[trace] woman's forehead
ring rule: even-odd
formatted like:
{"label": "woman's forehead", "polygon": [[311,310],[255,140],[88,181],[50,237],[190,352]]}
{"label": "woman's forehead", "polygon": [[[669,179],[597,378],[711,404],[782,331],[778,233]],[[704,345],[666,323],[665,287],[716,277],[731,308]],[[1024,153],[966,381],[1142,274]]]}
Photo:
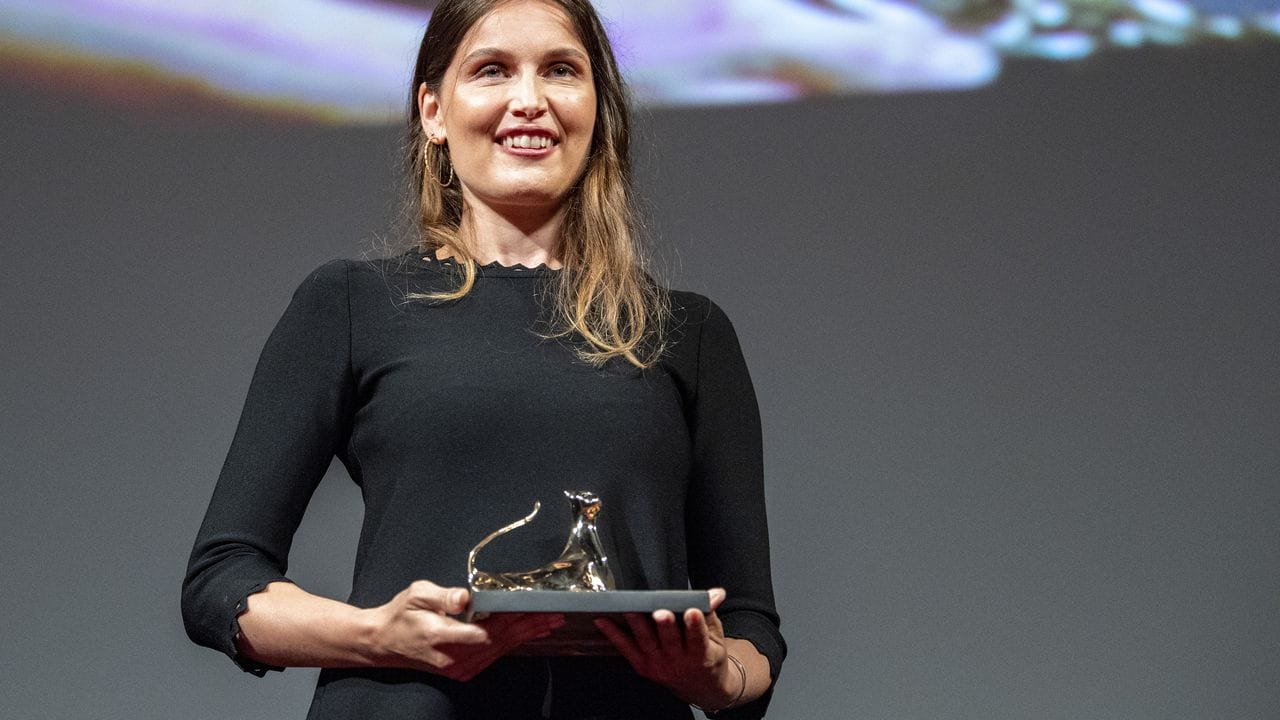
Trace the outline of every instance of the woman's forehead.
{"label": "woman's forehead", "polygon": [[455,53],[454,63],[479,51],[518,52],[534,52],[541,53],[563,48],[572,48],[586,55],[585,46],[573,21],[561,7],[547,0],[508,0],[497,5],[470,28]]}

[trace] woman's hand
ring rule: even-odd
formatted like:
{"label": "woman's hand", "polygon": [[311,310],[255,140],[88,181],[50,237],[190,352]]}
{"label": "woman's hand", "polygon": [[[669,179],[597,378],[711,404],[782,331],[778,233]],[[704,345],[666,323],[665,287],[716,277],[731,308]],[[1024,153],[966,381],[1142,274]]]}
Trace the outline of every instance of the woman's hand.
{"label": "woman's hand", "polygon": [[477,623],[465,623],[450,617],[465,611],[469,603],[469,592],[461,588],[445,588],[424,580],[416,581],[386,604],[370,610],[372,619],[371,650],[376,665],[417,669],[461,681],[469,680],[502,656],[527,641],[546,636],[565,622],[560,614],[501,614]]}
{"label": "woman's hand", "polygon": [[[735,644],[735,656],[748,652],[758,656],[749,660],[747,667],[758,664],[757,659],[763,659],[749,642],[725,638],[723,627],[715,611],[725,598],[725,590],[717,588],[710,591],[710,615],[692,608],[683,613],[683,627],[675,614],[668,610],[655,611],[651,617],[640,614],[627,614],[625,628],[608,619],[598,618],[594,623],[641,676],[664,685],[685,701],[710,710],[722,709],[731,704],[739,704],[753,698],[742,676],[728,660],[729,644]],[[736,650],[738,642],[750,649]]]}

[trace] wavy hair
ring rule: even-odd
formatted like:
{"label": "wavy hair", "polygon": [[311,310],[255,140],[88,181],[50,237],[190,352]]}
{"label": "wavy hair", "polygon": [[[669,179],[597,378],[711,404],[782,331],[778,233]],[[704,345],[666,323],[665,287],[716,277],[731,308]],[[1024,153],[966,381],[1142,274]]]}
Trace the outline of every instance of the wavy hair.
{"label": "wavy hair", "polygon": [[[558,244],[563,269],[553,282],[551,337],[572,339],[579,357],[598,366],[617,356],[640,368],[652,366],[662,353],[664,324],[670,314],[669,301],[649,273],[650,261],[641,241],[632,190],[629,95],[600,19],[588,0],[544,0],[565,12],[588,54],[597,100],[595,124],[585,169],[564,200],[565,213]],[[465,209],[459,183],[448,181],[452,172],[448,146],[431,144],[422,128],[417,89],[423,85],[438,92],[451,61],[471,28],[506,0],[441,0],[434,9],[419,50],[410,95],[410,112],[407,125],[407,169],[417,203],[417,222],[421,231],[421,248],[428,253],[447,246],[461,268],[459,284],[451,291],[410,297],[452,302],[465,296],[473,289],[479,268],[460,228]]]}

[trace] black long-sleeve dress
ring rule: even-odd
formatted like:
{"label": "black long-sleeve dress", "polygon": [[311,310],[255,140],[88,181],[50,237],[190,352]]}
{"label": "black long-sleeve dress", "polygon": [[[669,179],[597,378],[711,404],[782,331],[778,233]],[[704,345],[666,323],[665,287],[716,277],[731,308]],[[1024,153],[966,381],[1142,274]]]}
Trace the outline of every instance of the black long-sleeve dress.
{"label": "black long-sleeve dress", "polygon": [[[768,658],[775,679],[785,654],[771,589],[758,412],[748,372],[731,325],[719,308],[702,296],[674,291],[670,350],[661,364],[643,372],[620,360],[597,369],[576,359],[569,346],[540,336],[551,269],[485,266],[472,292],[455,303],[406,300],[406,293],[450,290],[457,282],[454,264],[412,254],[387,260],[330,262],[304,280],[263,349],[233,442],[191,556],[183,588],[183,617],[192,640],[227,653],[247,670],[261,674],[266,668],[236,654],[235,638],[247,596],[285,577],[289,546],[313,491],[335,454],[361,489],[365,510],[349,603],[363,608],[383,604],[416,579],[464,586],[467,550],[490,531],[526,514],[535,499],[544,502],[543,517],[519,531],[520,542],[496,542],[484,551],[484,566],[500,569],[535,566],[559,554],[567,528],[562,489],[591,489],[603,499],[600,532],[621,590],[724,586],[728,596],[719,613],[728,635],[748,639]],[[619,659],[504,658],[467,684],[408,670],[326,669],[322,673],[308,718],[688,718],[689,710],[665,690],[638,677]],[[768,696],[723,716],[761,718]]]}

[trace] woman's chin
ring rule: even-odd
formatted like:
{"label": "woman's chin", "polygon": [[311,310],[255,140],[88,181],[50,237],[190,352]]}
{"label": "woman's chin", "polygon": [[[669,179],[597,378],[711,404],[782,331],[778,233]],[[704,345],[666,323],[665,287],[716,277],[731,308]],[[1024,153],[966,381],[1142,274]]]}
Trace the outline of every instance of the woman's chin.
{"label": "woman's chin", "polygon": [[560,210],[565,202],[568,192],[566,188],[548,188],[544,186],[530,186],[528,187],[512,188],[505,192],[485,197],[475,197],[476,200],[499,212],[512,211],[527,213],[538,212],[552,214]]}

